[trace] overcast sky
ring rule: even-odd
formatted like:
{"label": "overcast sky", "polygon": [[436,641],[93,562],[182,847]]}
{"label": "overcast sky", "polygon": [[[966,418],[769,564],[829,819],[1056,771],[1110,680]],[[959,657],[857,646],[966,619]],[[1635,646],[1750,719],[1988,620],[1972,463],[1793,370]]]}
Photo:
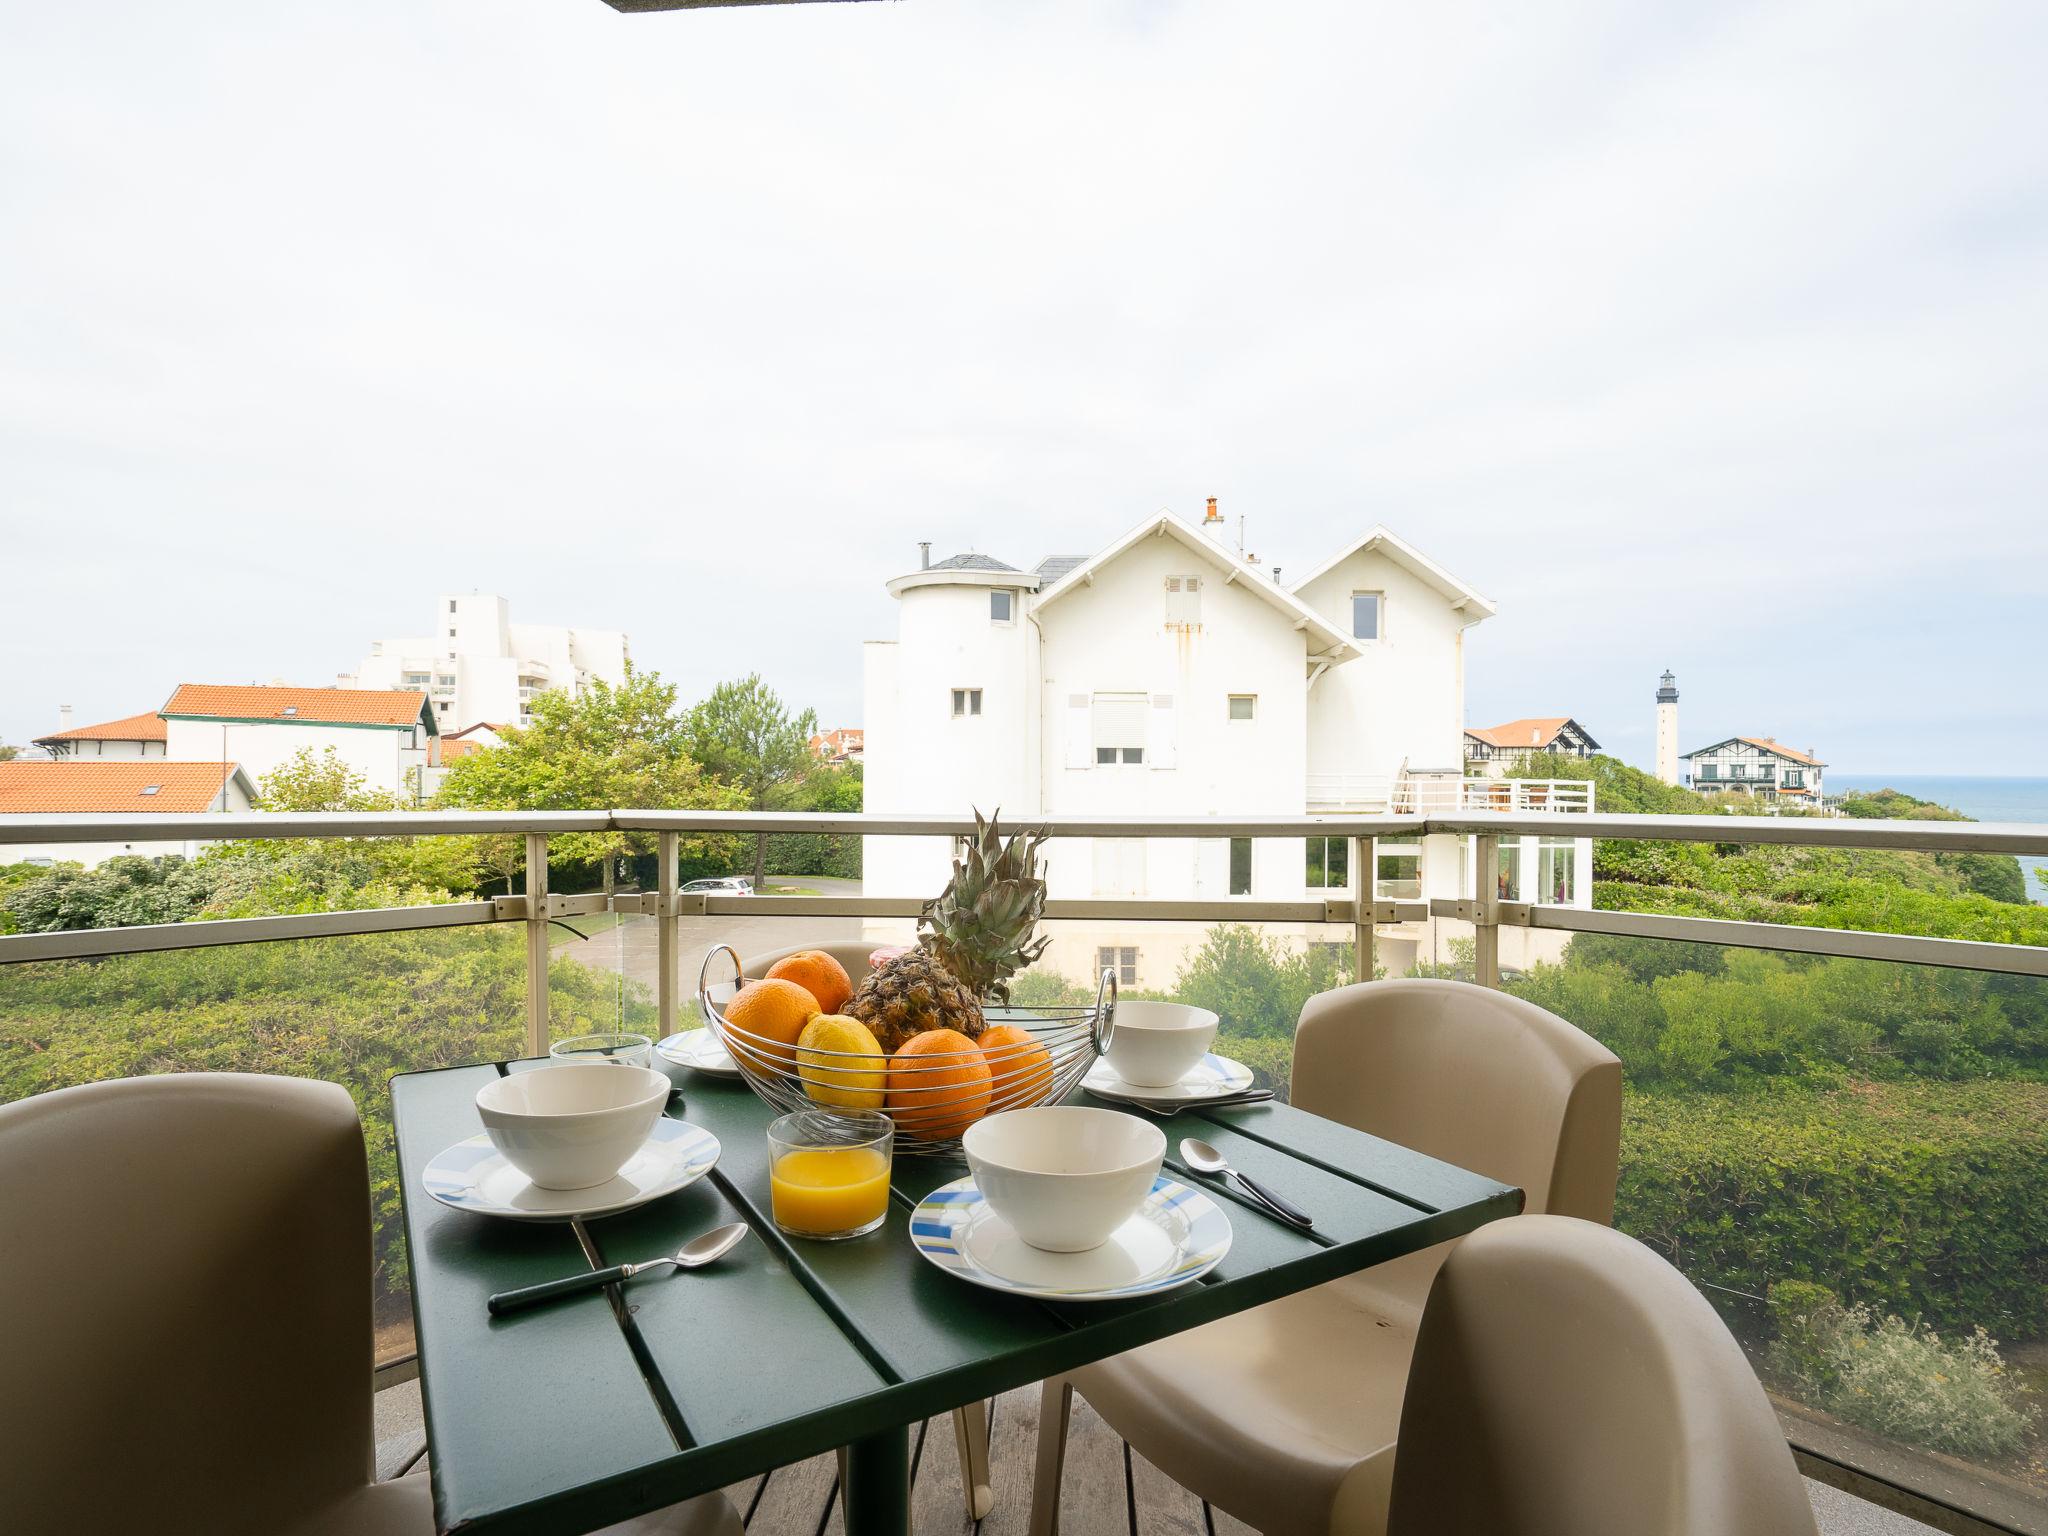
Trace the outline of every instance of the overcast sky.
{"label": "overcast sky", "polygon": [[1620,756],[1648,762],[1657,671],[1677,670],[1686,748],[1740,731],[1815,746],[1840,771],[2048,773],[2048,517],[2048,5],[1429,4],[936,0],[620,16],[596,0],[8,4],[0,73],[0,739],[158,706],[179,681],[332,681],[380,635],[422,632],[437,590],[502,591],[519,620],[625,628],[635,657],[696,693],[751,669],[832,724],[860,719],[859,641],[894,629],[883,581],[915,564],[917,539],[1012,561],[1090,552],[1162,506],[1194,519],[1214,493],[1264,559],[1300,569],[1383,521],[1500,604],[1470,638],[1468,720],[1570,712]]}

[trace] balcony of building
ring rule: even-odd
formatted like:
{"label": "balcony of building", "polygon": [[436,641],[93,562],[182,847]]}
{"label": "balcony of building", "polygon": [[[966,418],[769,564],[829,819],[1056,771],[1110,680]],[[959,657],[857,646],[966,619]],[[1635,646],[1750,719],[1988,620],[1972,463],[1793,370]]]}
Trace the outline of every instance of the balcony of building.
{"label": "balcony of building", "polygon": [[1476,812],[1529,812],[1590,813],[1596,808],[1596,788],[1590,780],[1518,779],[1473,777],[1460,775],[1313,773],[1308,776],[1306,801],[1309,812],[1427,816],[1459,815]]}
{"label": "balcony of building", "polygon": [[[2048,1529],[2048,1483],[2036,1397],[1999,1388],[2048,1381],[2041,1280],[2048,1253],[2031,1184],[2041,1169],[2043,1039],[2048,1039],[2048,947],[1594,909],[1475,879],[1433,896],[1420,871],[1431,856],[1497,872],[1504,847],[1600,839],[2007,855],[2048,848],[2048,826],[1602,815],[1555,795],[1497,807],[1494,782],[1456,783],[1455,803],[1295,817],[1080,819],[1047,828],[1058,837],[1343,839],[1350,868],[1375,870],[1374,888],[1258,905],[1251,919],[1315,950],[1323,987],[1392,969],[1518,992],[1618,1050],[1629,1076],[1616,1224],[1680,1266],[1750,1352],[1829,1535],[1919,1530],[2032,1532]],[[803,943],[908,940],[926,893],[684,894],[674,852],[682,837],[799,830],[823,836],[946,836],[965,830],[952,818],[646,811],[426,813],[195,818],[195,836],[251,839],[494,838],[507,892],[433,905],[0,934],[0,1102],[106,1078],[203,1069],[302,1073],[344,1082],[366,1120],[375,1189],[379,1475],[424,1477],[434,1462],[423,1428],[385,1082],[396,1072],[544,1054],[552,1041],[600,1027],[667,1037],[690,1023],[699,963],[718,943],[752,954]],[[1939,1363],[1989,1357],[1927,1344],[1927,1327],[1954,1341],[1986,1322],[2003,1352],[1972,1398],[1927,1375],[1916,1413],[1910,1360],[1878,1386],[1900,1400],[1877,1418],[1800,1366],[1787,1342],[1787,1285],[1833,1283],[1871,1346]],[[1255,1529],[1178,1485],[1081,1406],[1064,1470],[1066,1530],[1139,1532]],[[992,1510],[971,1515],[945,1412],[914,1428],[910,1494],[917,1531],[1027,1529],[1038,1396],[1027,1388],[989,1401]],[[840,1528],[838,1465],[830,1456],[753,1468],[725,1485],[750,1531],[803,1533]],[[1047,926],[1083,932],[1117,906],[1129,920],[1247,926],[1241,903],[1050,902]],[[1777,1030],[1807,1001],[1841,1061],[1817,1081],[1792,1046],[1744,1043],[1750,1017]],[[1219,1042],[1284,1099],[1293,1089],[1288,1039],[1228,1019]],[[0,818],[0,843],[103,842],[137,834],[99,818]],[[1502,956],[1517,934],[1586,941],[1590,957],[1517,979]],[[567,840],[601,834],[638,849],[643,879],[596,883]],[[1679,1026],[1716,1011],[1737,1024],[1705,1053]],[[1757,1051],[1724,1088],[1711,1052]],[[1428,919],[1429,946],[1404,954],[1398,936]],[[1920,1171],[1894,1187],[1897,1158]]]}

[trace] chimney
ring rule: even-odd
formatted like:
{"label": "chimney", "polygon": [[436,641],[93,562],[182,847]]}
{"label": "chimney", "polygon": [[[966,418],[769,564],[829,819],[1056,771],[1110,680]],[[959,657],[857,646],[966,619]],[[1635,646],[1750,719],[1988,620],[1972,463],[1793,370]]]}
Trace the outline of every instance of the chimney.
{"label": "chimney", "polygon": [[1218,511],[1218,498],[1210,495],[1207,499],[1207,509],[1203,524],[1205,531],[1213,531],[1221,525],[1223,521]]}
{"label": "chimney", "polygon": [[1276,565],[1272,570],[1272,577],[1276,585],[1281,583],[1282,572],[1280,567]]}
{"label": "chimney", "polygon": [[73,705],[67,704],[60,705],[59,716],[59,731],[69,731],[73,725]]}
{"label": "chimney", "polygon": [[918,546],[920,550],[920,569],[930,569],[930,557],[931,541],[920,541]]}

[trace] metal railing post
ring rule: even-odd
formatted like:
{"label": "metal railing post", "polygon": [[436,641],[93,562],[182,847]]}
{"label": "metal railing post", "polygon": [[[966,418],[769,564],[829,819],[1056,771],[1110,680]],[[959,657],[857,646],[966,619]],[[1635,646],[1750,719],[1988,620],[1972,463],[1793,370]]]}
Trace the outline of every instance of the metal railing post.
{"label": "metal railing post", "polygon": [[528,832],[525,836],[526,864],[526,1054],[533,1057],[546,1056],[549,1044],[549,987],[548,840],[545,834]]}
{"label": "metal railing post", "polygon": [[1497,989],[1499,985],[1499,958],[1498,835],[1483,832],[1475,838],[1474,978],[1478,985]]}
{"label": "metal railing post", "polygon": [[1356,835],[1352,840],[1351,856],[1354,879],[1354,952],[1355,980],[1361,982],[1374,980],[1376,976],[1376,837]]}
{"label": "metal railing post", "polygon": [[679,916],[676,910],[678,889],[679,833],[663,832],[658,835],[659,859],[657,921],[657,949],[658,961],[657,996],[660,1038],[666,1039],[678,1031],[678,963]]}

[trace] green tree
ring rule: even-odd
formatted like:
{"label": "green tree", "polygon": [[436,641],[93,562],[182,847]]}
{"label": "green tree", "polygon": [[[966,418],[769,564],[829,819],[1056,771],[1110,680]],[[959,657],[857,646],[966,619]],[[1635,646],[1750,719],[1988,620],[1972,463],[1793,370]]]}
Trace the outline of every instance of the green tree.
{"label": "green tree", "polygon": [[[677,690],[656,672],[635,670],[629,662],[622,682],[614,687],[597,678],[577,696],[550,691],[533,699],[531,725],[506,731],[503,745],[459,757],[450,768],[436,803],[449,808],[553,810],[594,809],[728,809],[745,803],[738,791],[706,777],[690,750],[685,722],[676,705]],[[654,833],[564,833],[551,838],[552,857],[567,862],[605,861],[607,879],[612,856],[629,851],[642,852],[654,847]],[[525,857],[518,838],[486,839],[486,862],[511,887]],[[709,847],[729,840],[702,837],[684,840],[684,858],[703,857]]]}
{"label": "green tree", "polygon": [[0,741],[0,762],[13,760],[20,755],[21,747]]}
{"label": "green tree", "polygon": [[[816,731],[816,713],[807,709],[793,717],[777,694],[754,673],[745,678],[721,684],[689,713],[686,726],[689,749],[705,770],[741,793],[745,807],[758,811],[787,808],[797,801],[818,765],[808,740]],[[766,873],[767,835],[755,835],[753,879],[758,890]]]}
{"label": "green tree", "polygon": [[352,767],[329,746],[316,756],[312,748],[303,748],[258,780],[256,806],[259,810],[277,812],[368,812],[400,809],[402,804],[397,795],[369,786],[366,776]]}

